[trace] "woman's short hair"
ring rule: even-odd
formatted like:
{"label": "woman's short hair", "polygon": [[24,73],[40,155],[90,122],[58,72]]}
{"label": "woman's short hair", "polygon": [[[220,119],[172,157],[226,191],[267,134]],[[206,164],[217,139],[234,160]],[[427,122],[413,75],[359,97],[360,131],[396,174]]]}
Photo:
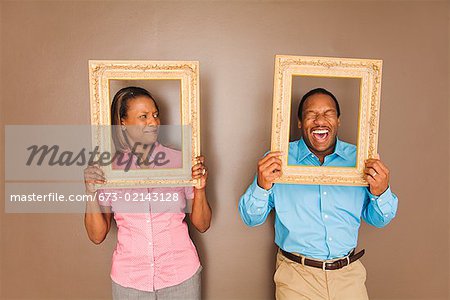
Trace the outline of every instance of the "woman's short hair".
{"label": "woman's short hair", "polygon": [[112,101],[111,108],[111,115],[112,135],[114,144],[116,151],[123,152],[131,150],[124,132],[121,128],[121,120],[127,116],[128,104],[130,100],[140,97],[144,96],[150,98],[154,103],[156,108],[159,113],[159,108],[155,100],[148,90],[138,87],[131,86],[120,89],[115,95]]}

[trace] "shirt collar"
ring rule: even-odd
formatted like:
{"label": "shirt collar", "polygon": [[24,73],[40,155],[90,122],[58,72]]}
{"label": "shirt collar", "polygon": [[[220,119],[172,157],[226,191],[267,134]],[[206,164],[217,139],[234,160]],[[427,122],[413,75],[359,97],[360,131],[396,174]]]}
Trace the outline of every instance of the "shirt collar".
{"label": "shirt collar", "polygon": [[298,145],[297,162],[299,163],[303,160],[308,156],[312,154],[312,153],[305,143],[303,138],[302,138],[298,141]]}
{"label": "shirt collar", "polygon": [[350,159],[346,153],[344,147],[344,143],[339,140],[339,138],[337,138],[337,140],[334,153],[335,154],[346,160]]}
{"label": "shirt collar", "polygon": [[[310,155],[314,155],[310,150],[306,144],[303,138],[302,138],[298,141],[298,145],[297,162],[299,163],[303,160]],[[335,154],[346,160],[350,158],[346,156],[344,149],[344,144],[337,138],[336,144],[335,146],[335,150],[331,155]]]}

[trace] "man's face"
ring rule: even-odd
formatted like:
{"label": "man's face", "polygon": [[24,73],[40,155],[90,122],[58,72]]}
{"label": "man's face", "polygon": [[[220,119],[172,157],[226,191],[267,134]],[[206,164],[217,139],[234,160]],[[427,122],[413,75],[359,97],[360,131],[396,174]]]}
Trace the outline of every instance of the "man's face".
{"label": "man's face", "polygon": [[306,144],[313,153],[323,162],[323,158],[333,152],[335,147],[338,128],[340,121],[337,115],[337,109],[334,101],[330,96],[323,94],[316,94],[307,98],[303,106],[302,120],[298,122],[298,127],[301,129],[303,138]]}

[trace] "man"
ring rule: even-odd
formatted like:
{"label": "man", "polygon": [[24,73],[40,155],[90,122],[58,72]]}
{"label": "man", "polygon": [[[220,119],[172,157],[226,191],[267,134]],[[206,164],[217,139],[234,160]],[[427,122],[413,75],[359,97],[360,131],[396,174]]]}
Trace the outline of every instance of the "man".
{"label": "man", "polygon": [[[378,159],[370,159],[365,162],[364,176],[370,187],[317,185],[273,184],[282,173],[280,156],[284,154],[280,152],[271,152],[259,161],[257,176],[240,200],[239,207],[241,217],[248,226],[256,226],[264,223],[271,210],[275,209],[275,242],[279,247],[274,278],[277,299],[368,299],[367,291],[365,286],[366,274],[365,268],[359,260],[365,251],[355,253],[361,217],[368,223],[377,227],[382,227],[388,224],[396,215],[398,199],[389,189],[389,169]],[[323,88],[318,88],[308,92],[301,100],[298,111],[298,125],[302,134],[302,139],[289,143],[288,165],[354,167],[356,163],[356,147],[339,140],[337,136],[340,119],[340,108],[335,96]]]}

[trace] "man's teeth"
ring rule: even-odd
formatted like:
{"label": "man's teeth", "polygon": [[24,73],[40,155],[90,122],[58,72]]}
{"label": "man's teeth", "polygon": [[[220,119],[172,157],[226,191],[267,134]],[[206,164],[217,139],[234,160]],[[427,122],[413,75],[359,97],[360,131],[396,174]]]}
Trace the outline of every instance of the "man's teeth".
{"label": "man's teeth", "polygon": [[325,134],[329,132],[328,130],[324,129],[322,130],[313,130],[312,133],[317,134]]}

